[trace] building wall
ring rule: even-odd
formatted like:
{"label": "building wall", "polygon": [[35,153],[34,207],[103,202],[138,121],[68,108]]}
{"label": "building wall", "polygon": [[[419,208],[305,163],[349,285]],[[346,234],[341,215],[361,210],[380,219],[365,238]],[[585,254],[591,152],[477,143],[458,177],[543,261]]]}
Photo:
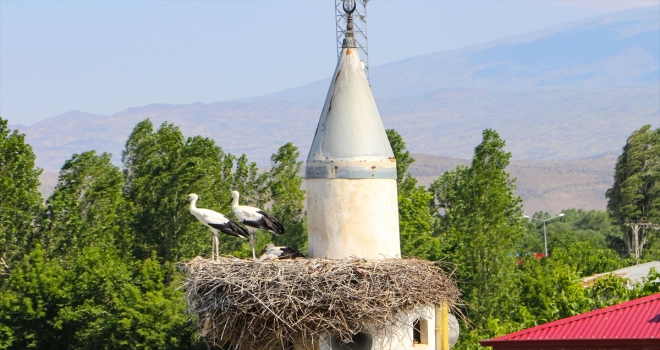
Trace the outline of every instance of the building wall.
{"label": "building wall", "polygon": [[[295,350],[345,350],[349,349],[354,350],[432,350],[436,349],[435,338],[435,315],[433,307],[423,307],[413,312],[398,316],[397,323],[393,332],[386,333],[377,331],[372,329],[365,332],[369,336],[359,335],[354,338],[355,342],[351,343],[342,344],[340,340],[325,336],[319,343],[307,347],[299,346]],[[418,318],[423,318],[424,328],[420,330],[426,335],[422,338],[422,343],[417,343],[413,341],[413,324]]]}

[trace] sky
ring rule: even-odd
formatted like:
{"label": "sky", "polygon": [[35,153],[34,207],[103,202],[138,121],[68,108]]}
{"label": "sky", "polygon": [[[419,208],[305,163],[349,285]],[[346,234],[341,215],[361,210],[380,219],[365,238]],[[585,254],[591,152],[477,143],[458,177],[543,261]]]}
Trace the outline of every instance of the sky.
{"label": "sky", "polygon": [[[226,101],[271,93],[299,86],[331,75],[336,63],[334,0],[310,1],[49,1],[0,0],[0,115],[12,124],[28,125],[73,110],[110,115],[130,107],[157,103],[180,104]],[[619,10],[660,4],[660,0],[541,0],[507,1],[491,0],[403,1],[371,0],[367,6],[370,66],[375,66],[433,52],[457,49],[576,20],[592,17]]]}

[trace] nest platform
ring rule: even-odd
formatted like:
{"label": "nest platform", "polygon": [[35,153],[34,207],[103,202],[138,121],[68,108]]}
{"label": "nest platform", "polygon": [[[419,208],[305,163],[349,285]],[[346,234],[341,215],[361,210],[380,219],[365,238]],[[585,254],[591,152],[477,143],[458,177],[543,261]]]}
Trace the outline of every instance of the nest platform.
{"label": "nest platform", "polygon": [[180,267],[186,274],[186,281],[183,287],[187,294],[189,312],[195,316],[200,334],[208,343],[216,345],[229,345],[233,349],[282,349],[302,340],[316,341],[329,334],[347,341],[355,334],[368,329],[386,331],[397,325],[398,314],[413,311],[421,307],[448,305],[453,308],[459,297],[459,291],[454,280],[435,263],[417,259],[388,259],[376,260],[348,259],[309,259],[257,261],[226,257],[213,260],[198,257]]}

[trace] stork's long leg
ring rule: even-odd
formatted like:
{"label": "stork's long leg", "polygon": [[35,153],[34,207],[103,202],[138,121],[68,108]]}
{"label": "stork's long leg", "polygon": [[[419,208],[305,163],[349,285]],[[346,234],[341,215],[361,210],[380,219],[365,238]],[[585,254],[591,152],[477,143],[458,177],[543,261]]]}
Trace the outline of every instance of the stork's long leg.
{"label": "stork's long leg", "polygon": [[251,230],[250,228],[250,238],[252,249],[253,259],[256,260],[256,237],[255,237],[257,229],[252,228]]}
{"label": "stork's long leg", "polygon": [[212,235],[212,251],[211,260],[214,260],[214,255],[215,251],[214,250],[216,235],[214,231],[212,230],[211,229]]}
{"label": "stork's long leg", "polygon": [[213,238],[214,242],[213,243],[215,251],[215,259],[216,261],[219,257],[219,240],[217,236],[217,233],[214,233]]}

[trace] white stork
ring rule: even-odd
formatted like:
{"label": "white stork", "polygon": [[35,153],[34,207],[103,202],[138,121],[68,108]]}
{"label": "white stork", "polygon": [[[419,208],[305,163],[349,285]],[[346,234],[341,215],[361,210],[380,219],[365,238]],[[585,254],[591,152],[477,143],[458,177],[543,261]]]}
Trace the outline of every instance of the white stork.
{"label": "white stork", "polygon": [[223,215],[223,214],[207,209],[196,208],[196,203],[199,196],[193,193],[188,195],[186,202],[182,206],[190,202],[190,213],[196,217],[202,224],[210,228],[212,235],[212,260],[219,255],[219,242],[217,237],[218,231],[235,237],[248,238],[249,234],[245,229]]}
{"label": "white stork", "polygon": [[266,260],[289,259],[294,259],[300,257],[306,257],[296,249],[284,246],[276,246],[272,243],[268,243],[262,250],[259,254],[260,256],[260,260]]}
{"label": "white stork", "polygon": [[285,228],[278,220],[261,209],[249,206],[243,206],[239,205],[239,194],[236,190],[231,192],[232,204],[232,211],[240,221],[248,227],[252,247],[253,259],[256,259],[255,234],[260,228],[279,236],[285,234]]}

